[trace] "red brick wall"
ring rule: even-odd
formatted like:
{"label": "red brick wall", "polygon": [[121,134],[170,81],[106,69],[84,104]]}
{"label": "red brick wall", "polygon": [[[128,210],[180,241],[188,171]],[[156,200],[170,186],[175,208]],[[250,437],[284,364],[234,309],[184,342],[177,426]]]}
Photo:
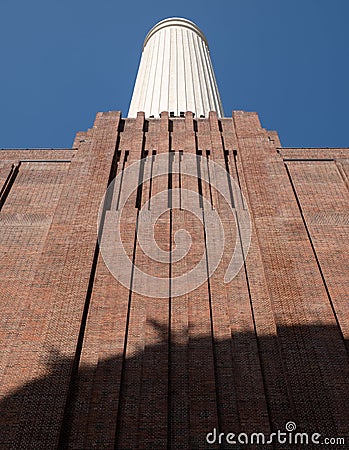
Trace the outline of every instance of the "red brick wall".
{"label": "red brick wall", "polygon": [[[155,448],[206,448],[205,435],[215,427],[224,433],[285,431],[285,422],[294,421],[300,431],[319,432],[324,436],[349,435],[348,320],[348,149],[282,149],[276,133],[262,129],[257,114],[235,111],[232,118],[218,119],[213,112],[207,119],[193,119],[191,112],[184,118],[145,119],[141,112],[136,119],[121,119],[118,112],[98,113],[93,128],[77,134],[73,150],[0,150],[0,181],[1,265],[0,269],[1,365],[1,448]],[[216,272],[193,292],[167,299],[143,296],[120,284],[109,272],[98,249],[96,226],[99,206],[110,180],[147,153],[163,154],[174,150],[173,164],[180,164],[181,151],[195,154],[199,150],[216,163],[228,168],[232,177],[240,184],[252,217],[252,238],[247,260],[236,277],[228,285],[222,281],[237,240],[237,227],[229,214],[230,208],[215,189],[202,182],[202,194],[220,214],[225,233],[225,251]],[[174,208],[161,216],[154,231],[162,250],[174,248],[173,233],[183,227],[192,235],[192,246],[187,256],[174,264],[154,262],[143,252],[135,237],[140,219],[134,191],[123,210],[121,233],[128,256],[140,267],[157,277],[175,277],[192,268],[202,257],[210,259],[205,240],[205,227],[191,212]],[[168,189],[168,176],[156,177],[156,164],[152,181],[143,183],[141,204],[157,193]],[[199,191],[197,178],[172,174],[172,186]],[[21,163],[8,188],[2,189],[13,164]],[[145,161],[145,173],[151,173],[151,157]],[[178,195],[172,198],[174,207],[181,202]],[[137,273],[131,283],[137,284]],[[200,213],[205,218],[205,207]]]}

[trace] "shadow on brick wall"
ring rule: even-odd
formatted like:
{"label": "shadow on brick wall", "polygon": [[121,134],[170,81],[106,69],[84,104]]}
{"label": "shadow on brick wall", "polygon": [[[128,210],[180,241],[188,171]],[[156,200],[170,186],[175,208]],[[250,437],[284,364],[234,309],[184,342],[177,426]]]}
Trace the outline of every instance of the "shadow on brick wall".
{"label": "shadow on brick wall", "polygon": [[[291,421],[295,423],[299,432],[320,433],[322,437],[339,437],[349,435],[349,376],[348,355],[337,327],[313,326],[280,327],[276,337],[262,336],[257,341],[254,333],[238,333],[229,340],[214,340],[209,336],[188,337],[185,333],[173,336],[170,343],[167,338],[167,330],[154,322],[161,338],[158,344],[137,351],[126,359],[122,355],[100,360],[95,364],[81,366],[72,384],[73,389],[67,400],[67,392],[73,361],[52,350],[47,361],[48,377],[33,380],[0,402],[1,419],[0,449],[32,449],[69,448],[79,449],[130,448],[174,448],[254,448],[253,445],[228,444],[223,436],[221,445],[206,443],[206,435],[214,430],[226,433],[285,431],[285,424]],[[301,448],[293,445],[266,446],[262,448]],[[348,438],[345,445],[330,448],[349,448]],[[212,433],[208,439],[215,439]]]}

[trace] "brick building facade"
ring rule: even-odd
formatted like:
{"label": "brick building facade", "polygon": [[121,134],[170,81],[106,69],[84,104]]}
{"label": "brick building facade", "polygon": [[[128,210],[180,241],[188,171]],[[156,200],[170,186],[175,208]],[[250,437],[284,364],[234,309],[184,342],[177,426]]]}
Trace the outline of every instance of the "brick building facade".
{"label": "brick building facade", "polygon": [[[219,448],[217,444],[208,445],[205,436],[215,428],[224,433],[285,431],[285,424],[293,420],[299,431],[321,433],[322,437],[349,436],[349,316],[348,209],[349,150],[345,148],[282,148],[276,132],[262,129],[257,113],[235,111],[231,118],[218,118],[214,111],[206,118],[196,118],[188,111],[183,118],[172,118],[164,111],[159,119],[145,118],[142,112],[135,118],[122,118],[120,112],[98,113],[94,125],[86,132],[78,133],[72,149],[0,150],[0,182],[1,264],[0,268],[1,366],[1,415],[0,448],[5,449]],[[107,269],[99,250],[96,224],[99,207],[109,183],[135,161],[171,151],[176,159],[180,153],[199,153],[226,168],[241,187],[251,215],[252,239],[246,261],[236,277],[227,284],[222,281],[235,244],[237,229],[226,214],[227,206],[216,191],[198,179],[173,175],[170,187],[188,188],[202,194],[219,211],[225,231],[224,255],[216,271],[198,288],[177,298],[146,297],[119,283]],[[174,232],[183,227],[191,234],[192,246],[187,256],[173,265],[149,261],[137,242],[138,212],[148,197],[169,188],[169,177],[162,176],[145,183],[132,194],[123,211],[122,233],[125,249],[135,265],[158,277],[175,277],[210,255],[205,247],[205,228],[192,214],[174,207],[157,221],[155,236],[162,250],[172,250]]]}

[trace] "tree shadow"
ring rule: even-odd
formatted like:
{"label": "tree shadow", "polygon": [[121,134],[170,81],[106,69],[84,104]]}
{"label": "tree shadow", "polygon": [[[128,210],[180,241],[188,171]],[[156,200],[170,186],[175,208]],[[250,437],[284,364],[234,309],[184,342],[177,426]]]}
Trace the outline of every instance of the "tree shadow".
{"label": "tree shadow", "polygon": [[[321,434],[321,438],[345,437],[346,445],[332,445],[327,448],[349,448],[349,394],[349,365],[345,344],[335,326],[305,326],[279,327],[277,336],[260,336],[257,340],[254,333],[238,333],[229,339],[213,340],[211,336],[172,335],[170,342],[166,337],[169,331],[154,322],[159,335],[158,344],[140,349],[130,356],[118,355],[100,360],[94,365],[81,365],[73,381],[73,361],[52,350],[47,357],[48,376],[31,381],[1,401],[0,405],[1,417],[0,449],[52,449],[56,448],[87,449],[138,449],[256,448],[294,449],[303,447],[297,444],[273,444],[261,446],[241,443],[231,444],[226,441],[226,433],[245,433],[261,432],[267,434],[278,431],[285,432],[285,423],[294,422],[299,432]],[[205,436],[215,431],[225,433],[221,443],[208,443]],[[310,443],[308,448],[319,448]],[[208,437],[213,442],[214,435]]]}

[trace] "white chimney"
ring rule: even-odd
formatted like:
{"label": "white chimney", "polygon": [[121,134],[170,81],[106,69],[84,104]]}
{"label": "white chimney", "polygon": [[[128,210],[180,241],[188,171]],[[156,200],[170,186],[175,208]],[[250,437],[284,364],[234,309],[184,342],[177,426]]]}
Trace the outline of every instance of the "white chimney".
{"label": "white chimney", "polygon": [[128,117],[136,117],[139,110],[145,112],[145,116],[158,118],[161,111],[168,111],[171,115],[180,116],[187,111],[192,111],[196,117],[208,116],[209,111],[216,111],[219,118],[224,116],[224,114],[213,70],[207,41],[201,30],[191,21],[181,18],[168,18],[158,23],[150,30],[145,39],[141,59],[129,110]]}

